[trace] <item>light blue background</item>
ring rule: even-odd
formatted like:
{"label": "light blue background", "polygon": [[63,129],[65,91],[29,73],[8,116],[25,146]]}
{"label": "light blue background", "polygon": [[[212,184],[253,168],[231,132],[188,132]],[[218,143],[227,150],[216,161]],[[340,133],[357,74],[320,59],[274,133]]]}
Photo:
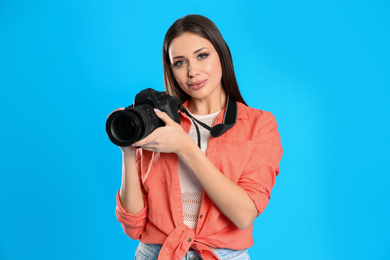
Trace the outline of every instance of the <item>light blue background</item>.
{"label": "light blue background", "polygon": [[390,39],[390,2],[384,0],[362,1],[342,0],[314,1],[158,1],[154,2],[130,1],[61,0],[53,1],[21,1],[1,0],[0,5],[0,109],[1,113],[0,216],[0,259],[132,259],[137,242],[125,236],[115,216],[115,196],[121,182],[121,154],[119,149],[108,140],[104,128],[107,115],[115,108],[131,104],[135,94],[147,87],[163,90],[161,53],[163,37],[169,26],[178,18],[190,13],[206,15],[216,23],[231,48],[239,84],[244,97],[250,106],[273,112],[278,120],[284,151],[281,167],[268,209],[255,221],[255,246],[249,250],[254,259],[390,259],[389,133]]}

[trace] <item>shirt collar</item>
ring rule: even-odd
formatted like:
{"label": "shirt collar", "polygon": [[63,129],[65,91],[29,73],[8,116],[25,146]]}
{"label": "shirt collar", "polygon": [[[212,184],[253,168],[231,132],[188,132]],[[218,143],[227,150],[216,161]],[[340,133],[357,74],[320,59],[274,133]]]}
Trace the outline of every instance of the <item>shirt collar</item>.
{"label": "shirt collar", "polygon": [[[237,108],[238,110],[237,115],[237,119],[246,119],[247,117],[247,112],[245,108],[246,107],[243,103],[239,102],[237,102]],[[224,114],[226,109],[226,106],[225,108],[221,110],[216,119],[215,124],[222,123]],[[184,101],[182,105],[187,109],[188,109],[189,99],[188,99]],[[187,118],[189,117],[184,113],[180,111],[179,110],[179,114]]]}

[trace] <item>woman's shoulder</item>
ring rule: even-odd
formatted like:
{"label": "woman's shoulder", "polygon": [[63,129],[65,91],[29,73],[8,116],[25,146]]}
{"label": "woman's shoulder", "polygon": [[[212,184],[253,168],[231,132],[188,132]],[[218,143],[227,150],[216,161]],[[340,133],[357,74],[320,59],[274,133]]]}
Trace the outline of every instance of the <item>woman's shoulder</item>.
{"label": "woman's shoulder", "polygon": [[238,103],[237,129],[241,134],[242,137],[247,140],[253,140],[262,141],[270,135],[276,134],[278,131],[278,125],[274,116],[271,112],[247,106],[241,103]]}
{"label": "woman's shoulder", "polygon": [[255,122],[271,122],[275,121],[276,123],[276,120],[274,116],[271,112],[259,109],[244,105],[243,103],[238,102],[238,114],[237,118],[241,118],[249,120],[253,120]]}

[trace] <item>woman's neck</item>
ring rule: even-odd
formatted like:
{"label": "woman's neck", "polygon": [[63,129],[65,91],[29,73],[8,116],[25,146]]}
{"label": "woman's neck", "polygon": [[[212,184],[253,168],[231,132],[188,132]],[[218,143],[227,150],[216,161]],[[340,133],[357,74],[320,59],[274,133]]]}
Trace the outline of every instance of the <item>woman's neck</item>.
{"label": "woman's neck", "polygon": [[191,98],[189,101],[188,108],[191,113],[197,115],[202,115],[211,114],[220,111],[225,107],[226,103],[226,99],[227,97],[225,91],[222,91],[221,94],[216,97],[212,98],[211,97],[203,99],[199,99]]}

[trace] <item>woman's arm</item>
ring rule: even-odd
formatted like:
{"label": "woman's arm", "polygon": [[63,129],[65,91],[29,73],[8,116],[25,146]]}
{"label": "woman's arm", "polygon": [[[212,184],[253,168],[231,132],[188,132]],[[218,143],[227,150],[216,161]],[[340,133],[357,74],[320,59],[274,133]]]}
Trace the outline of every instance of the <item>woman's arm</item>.
{"label": "woman's arm", "polygon": [[123,166],[122,183],[121,188],[117,195],[117,200],[116,215],[118,220],[122,225],[124,232],[133,239],[139,239],[145,229],[147,222],[147,218],[148,208],[145,204],[136,165],[135,150],[132,146],[127,148],[121,148],[123,152]]}
{"label": "woman's arm", "polygon": [[[136,147],[120,147],[122,154],[122,179],[121,186],[119,194],[120,202],[126,212],[134,215],[140,212],[144,207],[144,202],[143,195],[136,165]],[[120,110],[126,109],[122,107],[113,111],[108,117],[114,112]]]}
{"label": "woman's arm", "polygon": [[254,203],[243,188],[234,183],[219,171],[211,162],[202,151],[198,148],[194,142],[188,142],[188,145],[182,147],[178,153],[181,159],[185,162],[188,167],[197,178],[205,191],[210,198],[223,214],[227,217],[240,229],[245,229],[252,224],[258,214],[257,210]]}
{"label": "woman's arm", "polygon": [[157,129],[146,138],[134,144],[140,146],[144,149],[156,152],[175,153],[182,159],[197,178],[205,191],[222,213],[227,217],[240,229],[244,229],[251,225],[258,213],[254,203],[248,195],[246,191],[231,181],[220,172],[210,161],[182,128],[176,123],[165,113],[161,112],[155,113],[165,122],[166,126]]}
{"label": "woman's arm", "polygon": [[140,212],[144,207],[144,202],[143,195],[136,165],[136,147],[121,147],[122,153],[122,179],[121,186],[119,194],[122,205],[125,210],[129,213],[134,215]]}

